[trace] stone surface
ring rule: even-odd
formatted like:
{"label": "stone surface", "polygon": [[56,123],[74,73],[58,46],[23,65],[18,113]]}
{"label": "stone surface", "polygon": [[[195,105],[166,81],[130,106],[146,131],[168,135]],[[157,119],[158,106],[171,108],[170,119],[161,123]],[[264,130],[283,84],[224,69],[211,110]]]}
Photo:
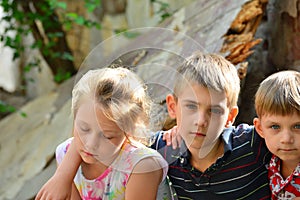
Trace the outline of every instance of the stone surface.
{"label": "stone surface", "polygon": [[[148,85],[152,96],[157,104],[163,101],[166,93],[172,91],[172,73],[182,59],[189,55],[192,51],[199,50],[210,52],[219,52],[223,42],[222,36],[226,33],[231,23],[243,4],[247,0],[228,0],[224,1],[214,0],[200,0],[192,3],[188,6],[179,10],[171,17],[159,26],[165,28],[154,28],[150,29],[144,28],[140,31],[141,35],[137,38],[133,40],[127,45],[115,51],[110,55],[103,57],[101,46],[93,50],[83,64],[81,74],[85,69],[85,65],[92,68],[106,65],[111,62],[116,62],[121,58],[123,64],[127,64],[136,66],[135,71],[145,80]],[[42,96],[25,105],[22,109],[28,116],[24,118],[19,113],[15,113],[3,119],[0,123],[0,199],[17,199],[24,195],[26,198],[32,197],[36,192],[38,187],[47,181],[49,174],[45,176],[40,175],[44,169],[52,172],[46,164],[53,158],[55,149],[58,144],[71,135],[72,125],[72,121],[70,115],[70,100],[71,90],[77,77],[73,78],[59,86],[56,90]],[[166,111],[164,106],[158,106],[156,115],[154,115],[153,123],[157,128],[162,127],[166,117]],[[34,182],[36,185],[32,188],[27,185]],[[163,121],[160,125],[158,121]]]}

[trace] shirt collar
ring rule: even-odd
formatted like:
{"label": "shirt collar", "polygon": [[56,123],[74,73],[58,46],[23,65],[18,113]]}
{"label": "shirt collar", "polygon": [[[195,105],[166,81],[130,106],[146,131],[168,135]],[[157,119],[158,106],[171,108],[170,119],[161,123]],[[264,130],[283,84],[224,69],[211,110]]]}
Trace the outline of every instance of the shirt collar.
{"label": "shirt collar", "polygon": [[[224,129],[222,135],[221,133],[221,137],[224,143],[224,156],[228,153],[232,151],[232,132],[234,131],[234,127],[232,126],[228,128],[226,128]],[[187,148],[187,147],[184,142],[183,142],[179,151],[180,157],[180,165],[184,166],[184,165],[188,164],[188,160],[191,158],[191,154]]]}

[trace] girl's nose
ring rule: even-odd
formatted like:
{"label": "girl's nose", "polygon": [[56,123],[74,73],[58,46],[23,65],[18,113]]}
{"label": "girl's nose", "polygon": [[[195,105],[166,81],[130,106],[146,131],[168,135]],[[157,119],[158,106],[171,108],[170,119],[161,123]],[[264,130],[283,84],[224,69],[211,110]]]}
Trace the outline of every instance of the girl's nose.
{"label": "girl's nose", "polygon": [[101,139],[96,135],[98,134],[94,134],[94,133],[88,136],[85,136],[87,137],[83,140],[84,144],[84,146],[88,149],[86,150],[92,151],[89,153],[95,153],[95,152],[100,145],[101,141],[100,141]]}

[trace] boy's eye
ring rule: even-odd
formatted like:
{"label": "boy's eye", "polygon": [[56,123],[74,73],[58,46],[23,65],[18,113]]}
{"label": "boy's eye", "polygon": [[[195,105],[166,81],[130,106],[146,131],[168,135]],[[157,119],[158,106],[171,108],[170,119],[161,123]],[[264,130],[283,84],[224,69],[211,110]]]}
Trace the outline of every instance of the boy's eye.
{"label": "boy's eye", "polygon": [[223,112],[221,109],[217,108],[211,108],[210,112],[211,110],[211,113],[218,114],[222,114]]}
{"label": "boy's eye", "polygon": [[187,104],[186,107],[191,110],[193,110],[197,109],[197,105],[193,104]]}
{"label": "boy's eye", "polygon": [[295,129],[300,129],[300,124],[296,124],[295,127]]}
{"label": "boy's eye", "polygon": [[271,128],[276,130],[280,128],[280,126],[278,125],[271,125]]}

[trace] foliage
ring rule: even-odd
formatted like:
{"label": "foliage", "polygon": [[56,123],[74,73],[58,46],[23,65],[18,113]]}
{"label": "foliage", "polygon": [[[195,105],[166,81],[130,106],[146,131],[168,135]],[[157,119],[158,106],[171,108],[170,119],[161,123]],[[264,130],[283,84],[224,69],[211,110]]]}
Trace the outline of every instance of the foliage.
{"label": "foliage", "polygon": [[[35,36],[35,41],[28,47],[32,49],[39,49],[52,70],[53,71],[55,76],[58,75],[55,79],[60,82],[69,77],[70,71],[72,75],[76,70],[54,70],[52,69],[58,66],[52,66],[49,61],[57,59],[73,61],[73,57],[71,53],[68,49],[63,49],[63,51],[58,51],[57,46],[59,41],[65,40],[65,31],[72,29],[74,24],[84,26],[88,28],[95,27],[100,28],[100,25],[77,14],[72,12],[67,12],[67,5],[65,2],[61,2],[57,0],[35,0],[29,1],[7,0],[1,0],[0,5],[4,9],[5,16],[0,20],[6,24],[3,33],[0,33],[0,40],[4,45],[13,49],[14,51],[13,59],[19,58],[26,47],[24,46],[23,37],[31,33]],[[91,13],[96,7],[100,5],[100,0],[85,0],[85,8]],[[38,64],[39,63],[30,63],[25,69],[29,69]],[[66,74],[59,74],[63,72]]]}
{"label": "foliage", "polygon": [[[73,28],[75,24],[89,28],[94,27],[101,28],[100,24],[87,19],[85,17],[73,12],[67,12],[67,3],[57,0],[28,0],[24,1],[16,0],[1,0],[0,5],[3,9],[5,15],[2,18],[0,22],[5,25],[4,30],[0,30],[0,41],[5,47],[9,47],[14,50],[13,59],[14,60],[20,57],[26,48],[33,49],[31,50],[38,49],[45,60],[48,64],[54,75],[55,82],[60,83],[69,78],[77,72],[73,62],[74,59],[71,51],[66,41],[66,36],[65,32]],[[84,0],[85,9],[89,12],[93,12],[95,8],[101,5],[101,0]],[[34,67],[39,67],[40,60],[36,59],[22,68],[25,73],[29,71]],[[15,112],[14,108],[1,101],[0,108],[0,113],[7,112]],[[34,42],[28,46],[24,46],[24,37],[31,33],[34,37]]]}
{"label": "foliage", "polygon": [[158,0],[151,0],[151,2],[156,3],[160,5],[160,9],[157,11],[158,15],[159,13],[161,17],[161,21],[160,22],[164,21],[164,20],[172,15],[169,10],[169,4]]}

